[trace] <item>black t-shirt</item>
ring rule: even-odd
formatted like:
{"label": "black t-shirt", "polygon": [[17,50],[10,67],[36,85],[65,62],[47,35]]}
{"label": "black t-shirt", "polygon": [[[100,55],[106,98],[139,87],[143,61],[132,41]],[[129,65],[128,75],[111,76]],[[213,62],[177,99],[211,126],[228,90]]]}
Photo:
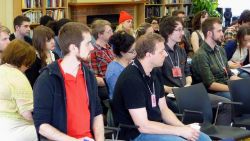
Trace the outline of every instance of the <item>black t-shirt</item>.
{"label": "black t-shirt", "polygon": [[[24,41],[25,41],[31,45],[32,45],[32,39],[28,36],[24,36]],[[14,33],[12,33],[9,38],[10,41],[14,40],[16,38]]]}
{"label": "black t-shirt", "polygon": [[[160,109],[158,104],[159,98],[164,97],[164,91],[163,86],[157,78],[153,72],[151,72],[151,77],[147,77],[139,61],[135,59],[134,63],[130,64],[121,74],[118,79],[114,91],[114,96],[112,101],[113,113],[115,122],[118,126],[119,123],[131,125],[135,125],[129,113],[128,109],[146,108],[147,114],[149,120],[154,121],[162,122],[161,114]],[[136,138],[140,134],[138,129],[132,128],[122,128],[119,135],[121,139],[129,140]],[[155,91],[156,103],[157,103],[155,107],[152,107],[151,99],[151,95],[150,91],[153,92],[153,86],[154,84]]]}

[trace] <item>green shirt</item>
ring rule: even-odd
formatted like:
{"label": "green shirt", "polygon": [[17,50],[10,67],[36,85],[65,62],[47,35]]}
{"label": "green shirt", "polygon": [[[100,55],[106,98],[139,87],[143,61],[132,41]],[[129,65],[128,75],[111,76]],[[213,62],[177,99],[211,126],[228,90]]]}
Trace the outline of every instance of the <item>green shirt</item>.
{"label": "green shirt", "polygon": [[[223,48],[219,46],[215,46],[213,50],[205,41],[202,45],[194,55],[192,61],[192,65],[193,77],[195,82],[203,82],[206,87],[209,88],[212,83],[215,82],[225,84],[227,84],[227,82],[232,75],[232,72],[231,72],[227,63],[227,59],[226,54],[224,48]],[[226,68],[226,71],[223,69]]]}

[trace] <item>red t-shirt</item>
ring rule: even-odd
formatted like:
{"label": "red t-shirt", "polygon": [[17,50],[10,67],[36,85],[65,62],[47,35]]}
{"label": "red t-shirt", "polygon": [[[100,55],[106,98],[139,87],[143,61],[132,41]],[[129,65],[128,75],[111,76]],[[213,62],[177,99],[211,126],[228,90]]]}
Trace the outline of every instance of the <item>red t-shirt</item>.
{"label": "red t-shirt", "polygon": [[64,73],[64,72],[60,64],[62,60],[58,60],[58,61],[60,68],[60,70],[63,76],[66,90],[66,96],[67,124],[67,135],[77,138],[88,137],[92,138],[93,137],[91,133],[90,126],[90,112],[88,106],[89,105],[87,88],[86,81],[85,81],[83,73],[80,66],[76,77],[75,77],[70,74]]}

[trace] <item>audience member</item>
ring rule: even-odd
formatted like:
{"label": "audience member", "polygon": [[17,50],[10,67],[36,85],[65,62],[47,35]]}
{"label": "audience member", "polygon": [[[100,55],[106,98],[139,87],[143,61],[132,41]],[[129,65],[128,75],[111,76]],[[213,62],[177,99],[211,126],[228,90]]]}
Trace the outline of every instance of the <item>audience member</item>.
{"label": "audience member", "polygon": [[201,26],[203,22],[207,19],[209,15],[208,14],[206,11],[201,11],[196,14],[195,15],[192,21],[192,25],[193,31],[191,35],[191,43],[193,48],[193,52],[196,53],[196,52],[202,44],[204,40],[204,35],[201,30],[202,26]]}
{"label": "audience member", "polygon": [[89,66],[96,76],[97,81],[98,85],[99,95],[101,98],[102,99],[107,99],[108,97],[108,91],[106,88],[105,84],[104,79],[108,64],[114,59],[114,55],[113,55],[111,47],[108,43],[109,42],[109,38],[113,35],[113,31],[111,27],[111,23],[109,21],[105,20],[95,20],[92,24],[91,26],[92,30],[92,34],[96,40],[95,44],[94,45],[94,49],[90,54],[90,59],[88,63]]}
{"label": "audience member", "polygon": [[[164,87],[165,93],[169,94],[169,93],[173,94],[173,88],[177,89],[179,87],[187,87],[191,85],[192,83],[192,79],[191,74],[190,67],[187,62],[187,56],[184,49],[179,47],[178,44],[181,40],[184,33],[182,20],[178,17],[168,17],[161,21],[160,26],[160,31],[161,35],[165,38],[165,49],[168,55],[164,61],[163,66],[158,70],[160,70],[159,77],[162,81],[164,85]],[[224,106],[219,115],[217,121],[218,124],[223,125],[230,125],[231,123],[231,110],[230,105],[225,105],[227,106]],[[219,102],[227,102],[231,101],[227,99],[226,98],[210,94],[209,95],[212,107],[216,110],[217,106]],[[169,108],[176,113],[178,113],[179,112],[177,108],[178,106],[174,103],[172,103],[176,101],[171,99],[167,99],[169,103],[167,103]],[[170,101],[168,100],[172,100],[172,102]]]}
{"label": "audience member", "polygon": [[167,56],[164,45],[164,39],[158,34],[154,33],[141,36],[136,42],[135,47],[137,54],[137,59],[125,69],[121,74],[117,81],[114,92],[113,103],[113,112],[116,125],[117,123],[133,125],[139,126],[136,128],[131,129],[127,128],[122,128],[119,135],[121,139],[139,141],[141,140],[146,141],[163,141],[172,140],[176,141],[193,140],[191,141],[199,140],[206,141],[211,139],[208,136],[198,130],[194,129],[189,125],[185,125],[179,121],[175,115],[168,107],[165,100],[164,91],[163,87],[160,82],[155,75],[153,68],[162,66],[166,56]]}
{"label": "audience member", "polygon": [[249,64],[249,60],[250,60],[249,56],[250,42],[250,26],[248,25],[244,25],[240,27],[236,36],[236,40],[228,40],[224,47],[227,54],[228,64],[231,69],[237,69],[239,74],[238,75],[239,77],[244,78],[249,78],[250,76],[249,72],[243,71],[245,70],[239,69],[244,65],[245,65]]}
{"label": "audience member", "polygon": [[1,118],[0,122],[1,126],[0,130],[1,140],[5,140],[14,141],[18,140],[23,141],[37,141],[37,136],[33,122],[32,114],[33,108],[33,94],[32,89],[25,75],[23,74],[35,60],[35,52],[34,48],[27,43],[19,39],[11,41],[10,43],[3,52],[2,57],[2,65],[0,65],[0,76],[1,80],[0,91],[0,118]]}
{"label": "audience member", "polygon": [[34,118],[36,129],[39,134],[50,140],[60,140],[81,141],[85,140],[92,141],[92,140],[99,141],[104,141],[104,129],[102,111],[97,93],[97,84],[93,73],[83,64],[81,62],[89,58],[89,54],[93,47],[91,43],[91,37],[90,30],[87,26],[80,23],[71,22],[66,24],[60,29],[59,36],[59,43],[64,55],[63,59],[56,61],[44,68],[41,74],[38,78],[34,86]]}
{"label": "audience member", "polygon": [[42,25],[37,27],[33,30],[33,46],[35,47],[37,56],[36,59],[36,60],[31,66],[25,73],[30,82],[32,87],[33,87],[34,84],[36,80],[40,74],[39,72],[41,69],[59,58],[53,51],[55,47],[54,34],[54,32],[49,28],[45,26]]}
{"label": "audience member", "polygon": [[216,18],[212,17],[214,18],[209,18],[204,21],[202,25],[202,31],[205,37],[205,41],[194,56],[193,55],[192,64],[193,78],[194,78],[196,82],[203,82],[207,89],[211,92],[216,94],[216,95],[225,97],[229,99],[231,99],[230,93],[229,90],[227,83],[228,80],[235,80],[240,78],[235,75],[233,75],[228,65],[227,60],[226,54],[224,48],[221,47],[217,45],[217,43],[222,41],[223,37],[222,26],[222,24],[219,18]]}
{"label": "audience member", "polygon": [[0,65],[1,63],[1,58],[3,50],[5,49],[10,42],[9,38],[10,32],[10,31],[7,27],[3,26],[0,26]]}
{"label": "audience member", "polygon": [[236,36],[240,26],[243,25],[250,25],[250,10],[244,10],[241,14],[238,20],[238,24],[235,24],[227,28],[224,33],[224,41],[223,45],[224,45],[228,42],[227,41],[231,40],[235,40],[236,38]]}
{"label": "audience member", "polygon": [[[190,38],[190,34],[189,30],[184,27],[184,36],[182,38],[181,42],[179,42],[179,45],[180,47],[185,49],[187,55],[191,57],[193,53],[193,51],[190,40],[191,36]],[[172,12],[172,16],[176,16],[182,19],[182,22],[185,23],[185,17],[186,19],[185,12],[181,10],[176,10]]]}
{"label": "audience member", "polygon": [[155,33],[159,33],[159,20],[155,17],[150,17],[148,18],[144,21],[152,25],[153,28]]}
{"label": "audience member", "polygon": [[146,34],[153,33],[154,31],[154,30],[151,24],[147,23],[144,23],[140,24],[136,31],[136,38],[138,38],[143,35]]}
{"label": "audience member", "polygon": [[109,42],[112,46],[113,52],[115,55],[115,57],[113,61],[109,63],[107,68],[105,76],[106,80],[109,90],[109,98],[112,99],[113,95],[114,88],[117,80],[120,74],[124,69],[131,61],[136,56],[136,52],[134,48],[134,42],[135,40],[133,36],[129,34],[124,31],[120,31],[111,36]]}
{"label": "audience member", "polygon": [[10,38],[10,41],[15,39],[17,39],[15,38],[20,39],[25,41],[31,45],[32,45],[32,40],[29,36],[30,32],[30,20],[29,18],[25,16],[20,15],[16,17],[15,18],[13,23],[15,32],[11,34],[9,40]]}
{"label": "audience member", "polygon": [[116,29],[115,32],[122,31],[124,31],[130,34],[135,37],[135,34],[133,28],[133,18],[129,13],[125,11],[121,11],[119,17],[119,24]]}
{"label": "audience member", "polygon": [[40,25],[46,26],[50,21],[54,21],[55,20],[51,17],[47,15],[45,15],[41,17],[40,20]]}

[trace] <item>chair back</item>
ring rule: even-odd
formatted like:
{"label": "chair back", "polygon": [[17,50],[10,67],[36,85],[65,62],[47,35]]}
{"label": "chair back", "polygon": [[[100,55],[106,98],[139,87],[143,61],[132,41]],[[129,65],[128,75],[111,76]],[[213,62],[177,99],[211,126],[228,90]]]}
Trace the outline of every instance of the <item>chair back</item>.
{"label": "chair back", "polygon": [[235,116],[239,116],[243,114],[250,114],[250,79],[242,79],[238,80],[233,80],[228,82],[228,84],[232,100],[232,101],[237,102],[242,102],[242,105],[233,105],[234,114]]}
{"label": "chair back", "polygon": [[[201,83],[197,83],[199,84],[192,85],[188,87],[173,89],[173,91],[175,95],[178,107],[180,112],[182,113],[185,111],[183,110],[188,110],[200,112],[202,113],[204,122],[211,123],[212,123],[213,119],[212,107],[211,106],[210,100],[208,96],[208,94],[203,84]],[[194,117],[190,117],[189,122],[199,122],[194,120],[197,119]],[[193,121],[191,120],[194,119]]]}

